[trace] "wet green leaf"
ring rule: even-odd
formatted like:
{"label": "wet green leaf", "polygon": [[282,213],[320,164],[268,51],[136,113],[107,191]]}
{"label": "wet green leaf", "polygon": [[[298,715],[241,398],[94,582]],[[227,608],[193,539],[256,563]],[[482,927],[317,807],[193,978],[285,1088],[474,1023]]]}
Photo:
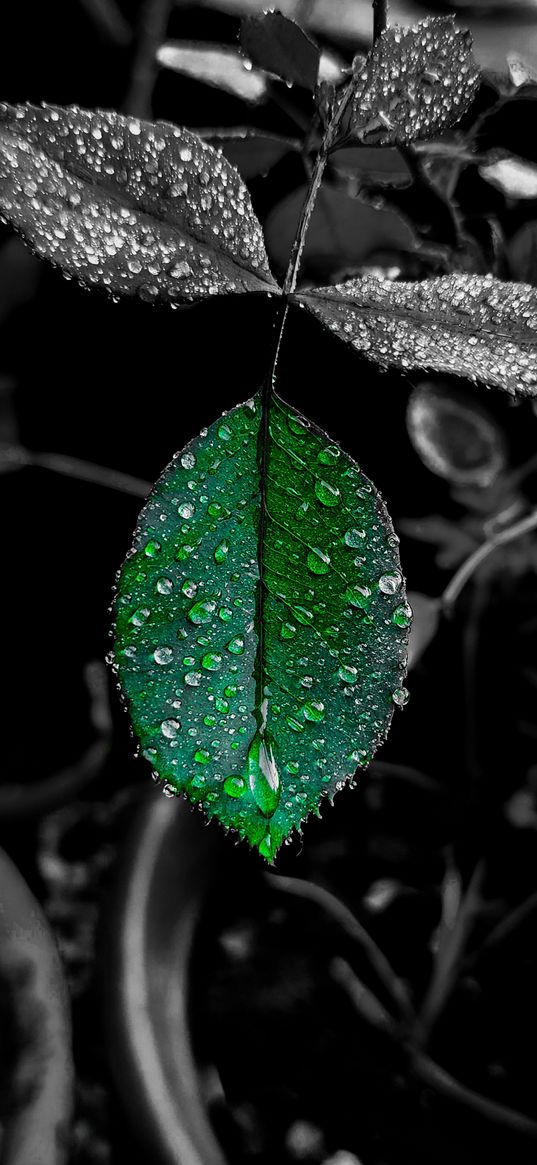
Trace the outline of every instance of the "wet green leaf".
{"label": "wet green leaf", "polygon": [[21,233],[36,252],[85,284],[102,286],[117,295],[137,294],[149,302],[182,303],[216,294],[278,290],[269,271],[261,230],[242,179],[224,157],[189,131],[164,122],[152,123],[114,113],[68,108],[0,105],[0,215]]}
{"label": "wet green leaf", "polygon": [[452,17],[427,18],[412,28],[391,27],[379,37],[365,62],[360,58],[355,69],[356,90],[352,118],[352,131],[365,145],[403,145],[435,135],[458,121],[471,103],[479,82],[479,70],[472,54],[470,34],[457,28]]}
{"label": "wet green leaf", "polygon": [[363,765],[385,737],[395,705],[407,702],[403,679],[410,614],[405,598],[396,538],[381,497],[349,456],[286,404],[274,396],[265,420],[259,396],[216,421],[170,462],[141,513],[132,549],[121,571],[116,602],[115,664],[143,753],[170,793],[181,791],[271,859],[284,839]]}
{"label": "wet green leaf", "polygon": [[241,25],[241,45],[252,64],[261,68],[290,83],[295,83],[307,89],[315,89],[319,70],[320,50],[315,43],[297,23],[276,11],[270,11],[263,14],[244,18]]}
{"label": "wet green leaf", "polygon": [[416,282],[393,282],[368,276],[303,294],[296,298],[335,333],[381,366],[409,370],[418,368],[453,374],[500,388],[513,395],[537,395],[537,291],[529,285],[503,282],[491,276],[457,274]]}

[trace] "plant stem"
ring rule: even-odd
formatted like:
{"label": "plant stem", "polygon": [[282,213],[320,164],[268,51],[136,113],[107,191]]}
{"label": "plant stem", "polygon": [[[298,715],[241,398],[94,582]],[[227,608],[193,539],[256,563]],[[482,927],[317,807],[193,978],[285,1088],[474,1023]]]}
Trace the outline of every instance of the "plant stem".
{"label": "plant stem", "polygon": [[388,24],[388,0],[373,0],[373,41],[375,42],[387,28]]}
{"label": "plant stem", "polygon": [[445,1006],[455,981],[461,956],[481,900],[481,887],[484,874],[484,863],[478,862],[464,897],[457,912],[454,924],[444,927],[435,962],[432,978],[417,1021],[413,1039],[414,1044],[421,1047],[425,1045],[433,1027]]}
{"label": "plant stem", "polygon": [[480,565],[496,548],[509,543],[537,528],[537,510],[533,510],[521,520],[510,527],[494,535],[474,551],[466,560],[455,574],[439,598],[445,614],[449,614],[464,587]]}
{"label": "plant stem", "polygon": [[396,1004],[402,1017],[408,1020],[413,1017],[414,1013],[405,985],[395,972],[384,954],[350,909],[333,894],[324,888],[307,880],[279,875],[266,874],[265,878],[271,888],[315,903],[323,909],[354,942],[358,943],[366,954],[369,961],[390,997]]}
{"label": "plant stem", "polygon": [[127,113],[140,118],[152,118],[152,94],[158,70],[156,53],[166,34],[173,0],[145,0],[141,12],[138,34],[138,42],[132,67],[130,86],[123,106]]}
{"label": "plant stem", "polygon": [[491,949],[500,944],[516,929],[522,924],[537,910],[537,890],[515,908],[507,913],[487,935],[478,949],[471,953],[465,963],[465,967],[470,966],[480,959],[481,955],[488,953]]}
{"label": "plant stem", "polygon": [[347,87],[329,125],[317,155],[312,171],[307,195],[301,212],[284,282],[283,291],[285,295],[290,295],[295,291],[302,254],[309,224],[331,149],[339,126],[353,96],[354,86],[352,81]]}
{"label": "plant stem", "polygon": [[[408,1057],[408,1071],[425,1085],[446,1098],[482,1116],[493,1123],[533,1139],[537,1139],[537,1122],[526,1115],[494,1101],[467,1087],[426,1054],[407,1042],[402,1045]],[[400,1032],[388,1015],[380,1009],[371,1008],[369,994],[346,961],[339,958],[332,967],[334,979],[343,987],[361,1018],[382,1033],[390,1036],[397,1042],[400,1038]]]}
{"label": "plant stem", "polygon": [[68,477],[134,496],[145,498],[152,488],[151,483],[114,469],[98,466],[82,460],[61,454],[31,451],[21,446],[11,445],[0,445],[0,473],[13,472],[29,466],[40,468]]}

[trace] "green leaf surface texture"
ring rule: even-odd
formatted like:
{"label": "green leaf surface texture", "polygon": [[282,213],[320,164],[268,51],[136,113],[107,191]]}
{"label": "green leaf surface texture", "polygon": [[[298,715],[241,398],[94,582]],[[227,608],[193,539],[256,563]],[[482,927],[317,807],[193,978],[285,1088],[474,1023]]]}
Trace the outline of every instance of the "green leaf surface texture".
{"label": "green leaf surface texture", "polygon": [[423,369],[452,374],[499,388],[513,395],[534,396],[537,390],[537,290],[530,285],[503,282],[490,275],[453,274],[417,282],[401,282],[367,276],[330,287],[318,288],[296,298],[336,334],[379,365],[407,370]]}
{"label": "green leaf surface texture", "polygon": [[410,144],[413,140],[431,138],[457,122],[469,106],[477,90],[480,74],[471,50],[471,35],[457,28],[452,17],[431,17],[410,28],[392,27],[382,33],[364,62],[358,60],[355,70],[356,91],[353,104],[352,127],[353,134],[365,143],[385,146]]}
{"label": "green leaf surface texture", "polygon": [[141,514],[131,550],[120,573],[115,605],[116,632],[115,665],[141,749],[169,793],[182,792],[271,860],[284,840],[319,806],[323,795],[333,796],[384,740],[395,705],[406,702],[403,680],[411,610],[405,600],[396,535],[379,493],[344,451],[274,394],[263,408],[260,395],[224,415],[175,456],[152,491]]}
{"label": "green leaf surface texture", "polygon": [[91,112],[77,108],[1,104],[0,109],[0,215],[20,232],[35,252],[87,286],[98,285],[117,295],[137,295],[149,302],[184,303],[217,294],[268,291],[279,292],[269,270],[261,227],[252,209],[249,194],[238,173],[221,154],[191,132],[164,122],[149,122],[112,112]]}

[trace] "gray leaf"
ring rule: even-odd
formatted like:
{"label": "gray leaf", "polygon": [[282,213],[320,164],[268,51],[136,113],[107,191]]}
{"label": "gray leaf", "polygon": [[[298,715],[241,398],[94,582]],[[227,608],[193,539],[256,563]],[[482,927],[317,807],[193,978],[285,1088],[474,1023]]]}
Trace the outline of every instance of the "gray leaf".
{"label": "gray leaf", "polygon": [[253,211],[247,190],[236,170],[217,151],[189,131],[164,122],[153,123],[111,112],[1,104],[0,108],[0,216],[16,228],[37,253],[86,285],[101,285],[115,295],[137,294],[147,301],[186,302],[217,294],[278,290],[268,268],[261,227]]}
{"label": "gray leaf", "polygon": [[506,283],[489,276],[455,274],[417,282],[393,282],[372,277],[365,277],[300,295],[297,299],[339,336],[382,366],[409,370],[419,368],[449,373],[498,387],[512,395],[537,395],[537,290],[525,284]]}

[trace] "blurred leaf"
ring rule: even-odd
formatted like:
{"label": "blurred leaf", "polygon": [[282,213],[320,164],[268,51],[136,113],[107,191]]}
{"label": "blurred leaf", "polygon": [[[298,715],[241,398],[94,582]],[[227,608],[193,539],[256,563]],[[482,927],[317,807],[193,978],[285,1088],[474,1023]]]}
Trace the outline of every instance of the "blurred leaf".
{"label": "blurred leaf", "polygon": [[421,657],[435,636],[438,628],[441,614],[441,608],[439,600],[417,592],[412,591],[407,593],[407,599],[413,613],[408,653],[408,671],[412,669]]}
{"label": "blurred leaf", "polygon": [[181,791],[271,859],[285,838],[318,808],[322,795],[332,796],[371,756],[386,735],[395,705],[405,704],[408,693],[402,688],[409,620],[394,529],[379,494],[347,454],[279,398],[272,397],[266,414],[260,395],[217,420],[170,462],[140,515],[133,546],[122,569],[116,606],[116,668],[144,754],[172,793]]}
{"label": "blurred leaf", "polygon": [[160,46],[157,52],[157,61],[163,67],[190,77],[203,83],[222,89],[243,100],[253,104],[260,102],[267,96],[267,79],[261,71],[253,68],[240,52],[235,49],[202,43],[198,44],[174,41],[170,41]]}
{"label": "blurred leaf", "polygon": [[450,387],[425,381],[414,389],[409,398],[406,420],[408,433],[414,449],[429,470],[452,483],[489,486],[498,476],[506,465],[506,446],[502,430],[486,410],[477,403]]}
{"label": "blurred leaf", "polygon": [[531,221],[524,224],[511,239],[508,245],[508,259],[510,271],[514,279],[537,286],[537,221]]}
{"label": "blurred leaf", "polygon": [[[303,254],[304,272],[310,277],[321,279],[336,278],[351,272],[368,261],[378,251],[413,251],[413,237],[411,231],[401,219],[388,211],[373,209],[360,200],[350,198],[332,186],[325,185],[320,190],[310,221]],[[307,192],[305,185],[287,195],[270,213],[264,225],[266,246],[273,266],[279,270],[285,270]]]}
{"label": "blurred leaf", "polygon": [[517,88],[528,84],[537,83],[537,71],[535,67],[525,61],[521,56],[516,53],[508,53],[507,58],[509,79]]}
{"label": "blurred leaf", "polygon": [[116,295],[137,294],[146,301],[179,303],[231,292],[278,291],[268,268],[261,228],[254,214],[247,189],[238,174],[223,157],[191,132],[164,122],[147,122],[115,113],[86,111],[72,108],[1,105],[0,110],[0,214],[17,229],[40,257],[47,259],[84,284],[104,287]]}
{"label": "blurred leaf", "polygon": [[240,34],[242,48],[253,64],[277,76],[290,83],[295,83],[307,89],[314,90],[319,72],[320,49],[298,24],[284,16],[280,12],[270,11],[258,16],[247,17],[242,21]]}
{"label": "blurred leaf", "polygon": [[41,265],[22,243],[18,238],[12,237],[5,242],[0,250],[0,325],[4,322],[16,308],[26,303],[30,302],[36,292],[41,277],[42,269]]}
{"label": "blurred leaf", "polygon": [[204,141],[208,141],[225,155],[230,163],[237,169],[245,180],[261,175],[266,175],[274,165],[290,152],[301,152],[301,141],[279,135],[265,133],[252,128],[244,127],[230,129],[225,128],[197,130],[198,134]]}
{"label": "blurred leaf", "polygon": [[79,0],[90,18],[107,38],[119,46],[125,46],[129,44],[132,38],[132,31],[115,0]]}
{"label": "blurred leaf", "polygon": [[501,191],[507,198],[520,199],[537,199],[537,166],[523,159],[513,156],[509,156],[478,167],[481,177]]}
{"label": "blurred leaf", "polygon": [[364,65],[359,61],[355,74],[356,88],[351,127],[354,134],[365,144],[390,145],[406,145],[415,140],[433,136],[459,120],[473,100],[479,81],[479,70],[471,52],[471,34],[457,29],[452,17],[426,19],[411,29],[391,27],[378,38]]}
{"label": "blurred leaf", "polygon": [[459,274],[417,282],[393,282],[366,277],[299,295],[297,299],[340,337],[383,367],[393,366],[406,370],[418,368],[453,374],[498,387],[513,395],[535,395],[537,391],[537,292],[528,285],[505,283],[493,278]]}

